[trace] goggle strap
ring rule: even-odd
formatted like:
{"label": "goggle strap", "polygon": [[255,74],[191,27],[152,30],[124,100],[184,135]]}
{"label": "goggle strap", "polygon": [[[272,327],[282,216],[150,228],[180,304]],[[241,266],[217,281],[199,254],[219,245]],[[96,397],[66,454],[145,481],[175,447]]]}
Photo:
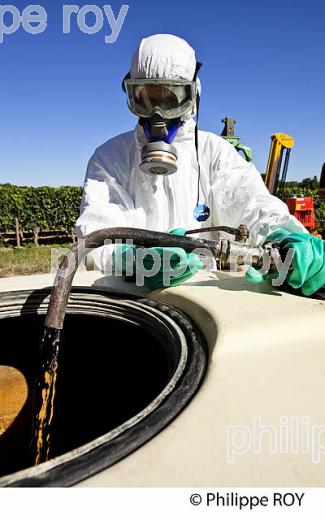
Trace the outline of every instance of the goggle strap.
{"label": "goggle strap", "polygon": [[196,62],[196,67],[193,79],[193,81],[196,81],[198,74],[203,64],[201,63],[203,62]]}
{"label": "goggle strap", "polygon": [[125,80],[131,79],[131,72],[129,71],[125,76],[123,79],[122,84],[122,89],[126,94]]}

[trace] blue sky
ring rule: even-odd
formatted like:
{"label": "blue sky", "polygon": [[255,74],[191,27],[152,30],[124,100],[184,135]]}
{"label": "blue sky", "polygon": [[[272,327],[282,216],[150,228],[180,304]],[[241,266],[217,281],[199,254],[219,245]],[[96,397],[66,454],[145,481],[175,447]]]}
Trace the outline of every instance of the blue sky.
{"label": "blue sky", "polygon": [[[283,0],[277,4],[261,0],[246,0],[190,2],[185,0],[157,2],[145,0],[124,0],[130,7],[120,34],[115,44],[106,44],[104,38],[111,33],[107,20],[101,31],[94,35],[83,34],[73,20],[70,34],[62,34],[62,6],[68,2],[38,0],[48,13],[48,27],[42,35],[29,35],[21,28],[14,34],[5,36],[0,48],[0,96],[1,101],[0,146],[0,181],[26,185],[79,185],[83,183],[87,161],[96,147],[110,137],[134,127],[136,119],[128,110],[124,94],[121,89],[121,80],[130,67],[131,56],[142,37],[157,33],[172,33],[184,38],[197,50],[197,58],[204,63],[200,75],[203,86],[200,121],[200,128],[218,133],[222,130],[221,118],[227,115],[237,119],[237,134],[254,150],[254,162],[260,171],[265,171],[271,134],[278,131],[289,133],[297,141],[290,161],[288,179],[298,179],[319,174],[325,155],[325,2],[321,0]],[[100,7],[110,3],[116,16],[122,3],[100,0],[83,2],[74,0],[80,6],[95,3]],[[30,2],[16,1],[11,2],[22,11]]]}

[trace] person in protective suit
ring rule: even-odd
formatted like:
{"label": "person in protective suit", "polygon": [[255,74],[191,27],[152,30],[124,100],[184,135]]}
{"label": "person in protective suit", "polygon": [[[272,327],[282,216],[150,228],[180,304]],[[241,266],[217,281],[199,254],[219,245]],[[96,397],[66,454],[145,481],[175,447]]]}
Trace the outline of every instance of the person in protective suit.
{"label": "person in protective suit", "polygon": [[[201,89],[195,52],[187,42],[173,35],[159,34],[143,39],[133,57],[130,72],[123,81],[129,108],[139,118],[135,130],[110,139],[98,148],[90,159],[86,175],[80,214],[77,224],[79,238],[101,228],[121,226],[134,227],[166,232],[173,229],[172,233],[181,234],[201,222],[200,227],[248,225],[251,245],[259,245],[269,239],[277,242],[283,250],[294,248],[295,254],[286,281],[294,288],[300,287],[305,295],[314,294],[325,282],[324,242],[308,233],[301,223],[292,216],[283,202],[269,193],[254,165],[245,161],[232,145],[221,137],[209,132],[199,131],[193,118],[197,111]],[[203,266],[196,255],[183,254],[188,267],[179,277],[176,269],[170,285],[182,283]],[[96,267],[105,271],[115,254],[114,246],[103,246],[92,253]],[[151,288],[163,287],[161,273],[147,280]],[[263,276],[250,267],[246,276],[252,281],[261,281]],[[161,255],[164,248],[156,248]],[[214,238],[205,233],[204,238]],[[128,246],[122,246],[123,253]]]}

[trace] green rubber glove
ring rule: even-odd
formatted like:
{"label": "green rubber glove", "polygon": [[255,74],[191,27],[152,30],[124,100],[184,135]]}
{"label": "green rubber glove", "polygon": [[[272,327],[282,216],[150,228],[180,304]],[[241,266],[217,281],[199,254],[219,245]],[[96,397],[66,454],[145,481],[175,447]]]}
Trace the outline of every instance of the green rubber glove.
{"label": "green rubber glove", "polygon": [[[273,241],[279,244],[281,252],[285,255],[290,248],[294,248],[294,254],[291,267],[286,277],[287,283],[295,289],[301,288],[303,295],[309,296],[315,293],[325,285],[325,241],[322,240],[308,233],[292,233],[283,229],[279,229],[268,236],[265,242]],[[253,267],[249,267],[246,274],[246,278],[253,283],[257,283],[277,277],[277,275],[263,275],[257,271]]]}
{"label": "green rubber glove", "polygon": [[[144,282],[146,286],[153,290],[167,287],[164,284],[164,274],[170,275],[170,279],[169,286],[177,286],[183,284],[201,269],[204,267],[199,256],[193,253],[186,253],[183,248],[171,247],[166,248],[162,247],[155,247],[154,250],[160,254],[162,261],[163,259],[163,254],[167,251],[170,259],[169,265],[165,266],[162,265],[159,271],[156,275],[150,277],[146,277]],[[143,259],[143,264],[146,269],[151,269],[153,265],[153,258],[149,255]],[[176,228],[169,233],[180,236],[185,236],[187,231],[183,228]]]}
{"label": "green rubber glove", "polygon": [[[160,255],[163,264],[163,256],[167,251],[169,260],[169,265],[161,265],[159,272],[152,276],[144,277],[144,284],[152,290],[166,287],[164,281],[165,275],[170,276],[169,286],[176,286],[185,282],[204,267],[198,255],[191,253],[186,253],[183,248],[173,247],[156,247],[152,248],[147,248],[153,250]],[[127,252],[133,247],[134,253],[137,246],[133,245],[122,244],[116,246],[113,255],[113,260],[115,267],[118,266],[121,272],[126,272],[127,258]],[[153,268],[154,258],[149,254],[143,258],[143,265],[145,269],[149,271]],[[186,230],[182,228],[176,228],[169,233],[180,236],[185,236]],[[117,248],[120,248],[121,254],[117,255],[116,252]],[[132,258],[133,266],[134,267],[135,262]],[[129,252],[128,257],[132,257]]]}
{"label": "green rubber glove", "polygon": [[133,269],[134,261],[133,254],[127,252],[131,251],[135,252],[136,246],[135,245],[125,244],[116,244],[112,255],[113,265],[114,269],[120,273],[127,273],[127,264],[129,261],[129,270],[128,268],[129,274],[133,273]]}

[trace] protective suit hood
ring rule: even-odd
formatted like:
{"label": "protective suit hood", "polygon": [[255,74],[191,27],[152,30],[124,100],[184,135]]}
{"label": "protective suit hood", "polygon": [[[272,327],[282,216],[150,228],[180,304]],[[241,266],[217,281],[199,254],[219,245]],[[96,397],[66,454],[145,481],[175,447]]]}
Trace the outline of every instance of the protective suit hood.
{"label": "protective suit hood", "polygon": [[[174,35],[166,34],[156,34],[143,39],[133,55],[130,73],[131,79],[176,79],[193,80],[196,69],[197,63],[195,51],[185,40]],[[199,94],[201,96],[201,83],[198,76],[196,80]]]}
{"label": "protective suit hood", "polygon": [[196,68],[196,57],[194,49],[184,40],[173,35],[165,34],[158,34],[143,39],[135,52],[132,60],[131,73],[131,79],[153,79],[157,78],[193,80]]}

